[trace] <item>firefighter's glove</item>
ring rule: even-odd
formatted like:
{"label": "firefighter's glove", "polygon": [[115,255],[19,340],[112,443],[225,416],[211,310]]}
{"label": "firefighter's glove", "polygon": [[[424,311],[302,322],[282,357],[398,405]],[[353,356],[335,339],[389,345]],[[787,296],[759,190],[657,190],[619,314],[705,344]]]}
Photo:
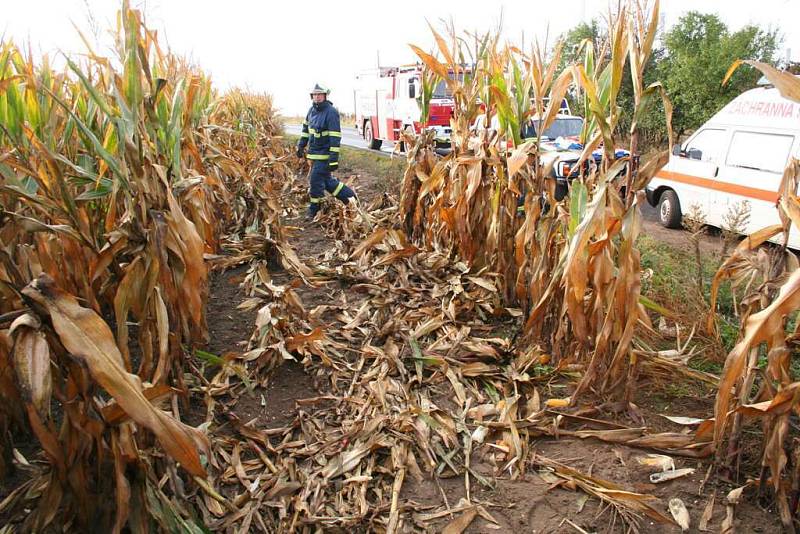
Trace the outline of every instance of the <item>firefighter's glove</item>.
{"label": "firefighter's glove", "polygon": [[297,146],[296,150],[296,154],[298,158],[302,159],[304,156],[304,148],[300,146]]}

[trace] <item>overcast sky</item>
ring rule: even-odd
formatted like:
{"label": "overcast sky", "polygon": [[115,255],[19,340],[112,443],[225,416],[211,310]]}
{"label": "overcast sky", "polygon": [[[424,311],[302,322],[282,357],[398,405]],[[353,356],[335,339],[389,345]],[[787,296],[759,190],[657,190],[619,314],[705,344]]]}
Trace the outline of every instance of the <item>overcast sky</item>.
{"label": "overcast sky", "polygon": [[[331,100],[343,111],[353,111],[353,74],[376,65],[378,56],[383,66],[414,62],[408,42],[430,48],[433,42],[425,19],[437,25],[441,19],[453,19],[457,28],[481,31],[496,27],[502,15],[505,36],[518,42],[524,33],[526,44],[534,37],[542,41],[549,35],[549,41],[581,20],[588,20],[607,12],[609,0],[504,0],[402,0],[398,2],[289,0],[274,2],[258,0],[131,0],[131,5],[145,10],[148,25],[159,29],[174,52],[187,55],[212,75],[217,87],[241,86],[271,93],[284,114],[303,114],[309,105],[308,90],[318,81],[332,87]],[[0,31],[21,42],[30,41],[35,51],[79,53],[84,49],[71,23],[89,30],[89,12],[101,29],[100,43],[109,43],[105,29],[113,26],[118,2],[111,0],[0,0]],[[734,31],[749,22],[778,29],[782,36],[781,58],[789,51],[794,62],[800,60],[800,0],[661,0],[667,28],[688,10],[717,13]]]}

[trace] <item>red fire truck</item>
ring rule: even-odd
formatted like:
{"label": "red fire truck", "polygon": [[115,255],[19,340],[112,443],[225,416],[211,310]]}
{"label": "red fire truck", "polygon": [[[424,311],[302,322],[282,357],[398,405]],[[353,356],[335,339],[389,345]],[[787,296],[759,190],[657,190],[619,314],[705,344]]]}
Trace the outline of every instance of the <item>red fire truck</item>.
{"label": "red fire truck", "polygon": [[378,150],[384,140],[397,142],[401,131],[410,130],[419,133],[423,130],[435,129],[438,144],[449,144],[451,130],[450,121],[453,113],[454,103],[443,80],[438,83],[432,96],[428,121],[421,125],[421,111],[418,99],[421,92],[422,65],[406,65],[397,67],[382,67],[363,72],[356,76],[354,99],[356,125],[360,135],[366,140],[370,148]]}

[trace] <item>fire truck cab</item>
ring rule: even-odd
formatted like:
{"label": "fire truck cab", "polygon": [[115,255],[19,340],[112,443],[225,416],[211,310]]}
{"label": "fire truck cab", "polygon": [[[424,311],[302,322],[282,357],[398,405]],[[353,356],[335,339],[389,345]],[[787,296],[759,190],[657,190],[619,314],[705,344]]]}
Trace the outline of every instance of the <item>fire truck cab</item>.
{"label": "fire truck cab", "polygon": [[430,105],[429,119],[425,124],[421,124],[421,109],[420,105],[422,69],[420,65],[407,65],[398,67],[383,67],[362,72],[356,76],[354,95],[354,105],[358,132],[367,142],[371,149],[379,149],[384,140],[395,142],[400,141],[400,133],[405,130],[419,133],[424,130],[435,129],[438,144],[449,144],[451,130],[450,121],[453,112],[454,102],[448,91],[444,81],[440,81],[434,90]]}

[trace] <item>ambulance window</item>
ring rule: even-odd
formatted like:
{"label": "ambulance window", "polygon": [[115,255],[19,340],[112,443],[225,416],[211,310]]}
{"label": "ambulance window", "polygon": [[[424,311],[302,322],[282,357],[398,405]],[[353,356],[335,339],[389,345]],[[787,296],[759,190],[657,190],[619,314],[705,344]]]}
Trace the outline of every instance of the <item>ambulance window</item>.
{"label": "ambulance window", "polygon": [[735,131],[732,139],[726,162],[727,166],[758,170],[781,174],[784,170],[795,138],[790,135],[781,135],[741,131]]}
{"label": "ambulance window", "polygon": [[688,142],[684,149],[685,153],[689,155],[690,149],[699,150],[701,153],[700,161],[717,162],[722,152],[726,136],[725,130],[719,129],[706,129],[699,132],[692,140]]}

